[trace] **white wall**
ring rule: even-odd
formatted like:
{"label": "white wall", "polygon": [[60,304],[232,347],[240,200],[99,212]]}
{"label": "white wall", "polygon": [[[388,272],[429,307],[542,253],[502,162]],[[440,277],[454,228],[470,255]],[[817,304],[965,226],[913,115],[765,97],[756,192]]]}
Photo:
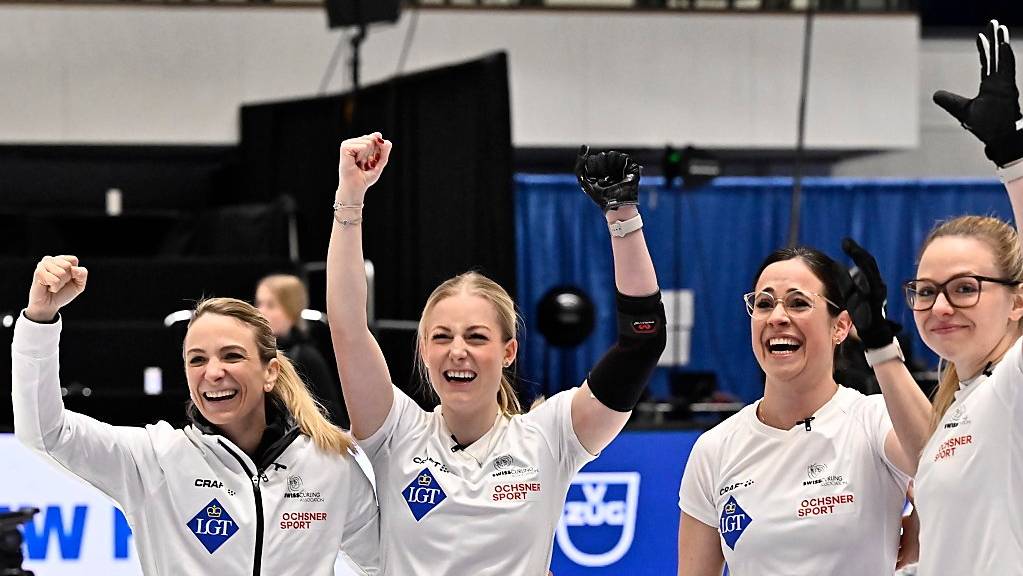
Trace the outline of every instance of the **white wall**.
{"label": "white wall", "polygon": [[[801,16],[725,15],[582,12],[435,10],[421,10],[407,71],[463,60],[501,49],[510,53],[514,144],[521,146],[570,146],[581,142],[638,146],[691,143],[715,147],[789,147],[795,142],[802,25]],[[327,32],[323,10],[299,7],[284,9],[233,8],[0,5],[0,142],[46,142],[229,143],[237,141],[237,108],[241,103],[314,95],[341,32]],[[919,104],[917,71],[919,47],[918,21],[910,16],[820,16],[816,22],[808,130],[808,146],[847,148],[905,148],[917,145]],[[407,11],[398,25],[373,28],[364,50],[364,80],[369,83],[392,75],[411,15]],[[341,66],[329,91],[345,90],[348,74]]]}
{"label": "white wall", "polygon": [[835,168],[835,175],[848,176],[950,177],[994,177],[994,166],[983,154],[983,145],[954,119],[932,102],[932,93],[942,88],[971,98],[977,94],[979,83],[979,64],[974,37],[958,39],[927,39],[922,42],[918,75],[920,87],[919,98],[920,147],[914,149],[871,155],[843,162]]}

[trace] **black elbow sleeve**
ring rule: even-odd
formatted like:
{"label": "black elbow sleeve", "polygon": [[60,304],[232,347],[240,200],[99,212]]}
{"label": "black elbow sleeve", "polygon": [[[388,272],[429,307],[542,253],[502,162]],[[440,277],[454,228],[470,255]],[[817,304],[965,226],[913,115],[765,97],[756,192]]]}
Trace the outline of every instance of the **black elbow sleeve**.
{"label": "black elbow sleeve", "polygon": [[659,291],[652,295],[643,297],[629,296],[618,293],[616,299],[618,334],[617,342],[610,348],[592,369],[588,378],[588,384],[593,395],[606,406],[616,411],[625,412],[631,411],[637,404],[655,367],[666,345],[665,312]]}

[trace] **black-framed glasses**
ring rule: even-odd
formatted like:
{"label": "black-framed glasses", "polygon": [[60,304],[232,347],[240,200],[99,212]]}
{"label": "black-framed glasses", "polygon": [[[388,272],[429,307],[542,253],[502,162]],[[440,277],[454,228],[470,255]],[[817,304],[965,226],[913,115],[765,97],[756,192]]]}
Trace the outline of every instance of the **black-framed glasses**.
{"label": "black-framed glasses", "polygon": [[814,308],[814,296],[839,309],[839,306],[821,295],[813,292],[798,290],[788,291],[780,300],[771,293],[766,291],[745,293],[743,297],[748,314],[754,318],[760,319],[769,316],[774,310],[780,301],[786,313],[791,316],[800,316],[810,313]]}
{"label": "black-framed glasses", "polygon": [[978,303],[982,289],[982,283],[986,282],[1009,286],[1015,286],[1021,283],[1011,279],[989,277],[971,274],[961,274],[953,277],[943,283],[937,283],[930,280],[916,279],[905,282],[903,286],[907,305],[914,311],[927,311],[933,307],[939,294],[943,294],[951,307],[958,308],[968,308],[974,306]]}

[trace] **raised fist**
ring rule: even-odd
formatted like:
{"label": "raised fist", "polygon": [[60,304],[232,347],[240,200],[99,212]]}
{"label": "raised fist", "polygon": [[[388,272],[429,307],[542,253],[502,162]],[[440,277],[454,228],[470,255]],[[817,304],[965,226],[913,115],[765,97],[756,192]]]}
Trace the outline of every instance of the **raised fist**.
{"label": "raised fist", "polygon": [[591,156],[588,146],[583,145],[580,149],[575,164],[575,172],[579,183],[583,191],[605,212],[616,209],[624,205],[638,205],[638,190],[642,167],[630,159],[628,155],[615,151],[602,152]]}

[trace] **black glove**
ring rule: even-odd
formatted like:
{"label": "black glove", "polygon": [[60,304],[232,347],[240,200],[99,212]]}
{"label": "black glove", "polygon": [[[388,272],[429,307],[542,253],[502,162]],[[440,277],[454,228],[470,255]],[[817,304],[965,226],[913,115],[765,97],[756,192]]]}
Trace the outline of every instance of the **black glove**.
{"label": "black glove", "polygon": [[933,101],[948,112],[985,144],[985,155],[997,165],[1001,167],[1023,158],[1023,131],[1018,130],[1017,123],[1022,117],[1019,104],[1019,93],[1015,80],[1015,64],[1014,55],[1009,42],[1008,29],[992,19],[983,33],[978,35],[977,44],[981,66],[981,81],[978,95],[971,99],[942,90],[934,92]]}
{"label": "black glove", "polygon": [[582,190],[605,212],[616,209],[624,205],[638,205],[638,189],[642,167],[630,159],[628,155],[614,151],[603,152],[593,155],[589,155],[589,148],[584,145],[580,148],[575,165],[575,173]]}
{"label": "black glove", "polygon": [[859,337],[867,350],[882,348],[892,343],[894,337],[901,329],[900,325],[886,319],[885,313],[887,290],[874,257],[850,238],[844,238],[841,248],[853,261],[861,273],[853,276],[846,302],[846,308],[851,316]]}

